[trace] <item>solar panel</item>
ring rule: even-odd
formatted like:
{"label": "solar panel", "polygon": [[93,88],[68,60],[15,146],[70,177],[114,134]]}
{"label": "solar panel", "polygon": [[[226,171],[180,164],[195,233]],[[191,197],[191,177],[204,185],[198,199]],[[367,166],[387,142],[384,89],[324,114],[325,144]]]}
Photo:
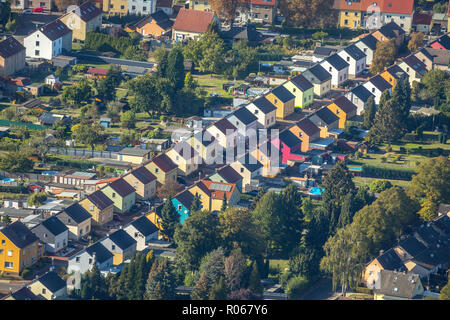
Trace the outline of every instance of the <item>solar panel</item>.
{"label": "solar panel", "polygon": [[228,192],[231,190],[231,186],[227,185],[218,184],[214,183],[212,183],[210,187],[211,190],[223,191]]}

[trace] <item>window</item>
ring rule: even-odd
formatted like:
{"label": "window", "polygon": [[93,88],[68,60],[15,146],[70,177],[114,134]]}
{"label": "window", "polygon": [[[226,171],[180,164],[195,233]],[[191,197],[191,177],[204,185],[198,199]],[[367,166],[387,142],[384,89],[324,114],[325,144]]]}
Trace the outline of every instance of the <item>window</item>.
{"label": "window", "polygon": [[94,206],[92,204],[90,207],[90,211],[94,211]]}
{"label": "window", "polygon": [[36,46],[39,46],[39,41],[36,41]]}
{"label": "window", "polygon": [[5,240],[2,240],[1,243],[3,245],[5,245]]}
{"label": "window", "polygon": [[178,205],[178,211],[181,211],[182,210],[182,206],[180,205]]}
{"label": "window", "polygon": [[120,5],[122,6],[119,8],[123,10],[124,9],[124,5]]}
{"label": "window", "polygon": [[13,262],[7,262],[5,261],[4,267],[9,269],[13,269]]}
{"label": "window", "polygon": [[155,173],[158,173],[159,171],[159,169],[157,168],[155,168]]}
{"label": "window", "polygon": [[112,250],[115,250],[115,245],[112,245]]}
{"label": "window", "polygon": [[344,24],[347,25],[348,25],[348,20],[344,20]]}
{"label": "window", "polygon": [[44,287],[42,290],[42,294],[46,294],[46,289]]}
{"label": "window", "polygon": [[8,256],[12,256],[12,250],[8,250],[7,253]]}
{"label": "window", "polygon": [[137,182],[134,182],[134,188],[137,188],[138,184]]}
{"label": "window", "polygon": [[0,249],[0,254],[3,254],[3,249]]}
{"label": "window", "polygon": [[40,52],[39,50],[35,50],[35,56],[39,56]]}
{"label": "window", "polygon": [[76,257],[76,262],[80,262],[80,257]]}
{"label": "window", "polygon": [[241,168],[240,171],[242,174],[244,172],[244,168]]}
{"label": "window", "polygon": [[143,11],[147,11],[147,7],[144,6],[143,9]]}
{"label": "window", "polygon": [[112,193],[112,197],[115,198],[116,194],[114,193]]}

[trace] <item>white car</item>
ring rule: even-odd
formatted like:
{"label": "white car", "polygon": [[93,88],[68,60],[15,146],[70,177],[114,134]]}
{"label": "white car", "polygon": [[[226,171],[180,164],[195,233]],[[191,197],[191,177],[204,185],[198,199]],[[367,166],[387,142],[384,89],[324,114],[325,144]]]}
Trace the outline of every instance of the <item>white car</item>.
{"label": "white car", "polygon": [[24,14],[33,14],[33,10],[31,9],[27,9],[22,12]]}

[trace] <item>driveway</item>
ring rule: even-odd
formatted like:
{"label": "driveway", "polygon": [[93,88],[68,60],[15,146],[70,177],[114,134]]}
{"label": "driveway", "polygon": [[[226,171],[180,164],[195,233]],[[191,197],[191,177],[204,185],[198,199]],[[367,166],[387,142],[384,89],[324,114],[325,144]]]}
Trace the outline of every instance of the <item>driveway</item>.
{"label": "driveway", "polygon": [[328,279],[323,279],[318,282],[304,294],[298,299],[301,300],[334,300],[338,298],[341,294],[338,287],[336,292],[335,293],[332,289],[332,279],[330,278],[326,278]]}

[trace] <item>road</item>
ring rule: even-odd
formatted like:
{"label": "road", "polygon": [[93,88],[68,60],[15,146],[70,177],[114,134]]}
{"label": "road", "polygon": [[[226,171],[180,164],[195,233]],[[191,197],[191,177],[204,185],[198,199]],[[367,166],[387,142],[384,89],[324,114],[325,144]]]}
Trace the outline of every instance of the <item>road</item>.
{"label": "road", "polygon": [[329,278],[328,279],[324,279],[320,281],[317,283],[298,299],[301,300],[334,300],[338,298],[341,294],[339,291],[339,288],[337,288],[337,292],[332,291],[332,280],[333,279]]}
{"label": "road", "polygon": [[10,289],[14,292],[21,288],[27,283],[30,281],[25,281],[5,280],[0,280],[0,292],[6,294],[8,294]]}
{"label": "road", "polygon": [[124,59],[114,58],[99,56],[92,55],[81,53],[74,53],[70,54],[70,56],[74,56],[80,59],[90,61],[102,64],[114,64],[128,66],[140,67],[147,68],[153,68],[155,64],[150,62],[146,62],[129,60]]}

